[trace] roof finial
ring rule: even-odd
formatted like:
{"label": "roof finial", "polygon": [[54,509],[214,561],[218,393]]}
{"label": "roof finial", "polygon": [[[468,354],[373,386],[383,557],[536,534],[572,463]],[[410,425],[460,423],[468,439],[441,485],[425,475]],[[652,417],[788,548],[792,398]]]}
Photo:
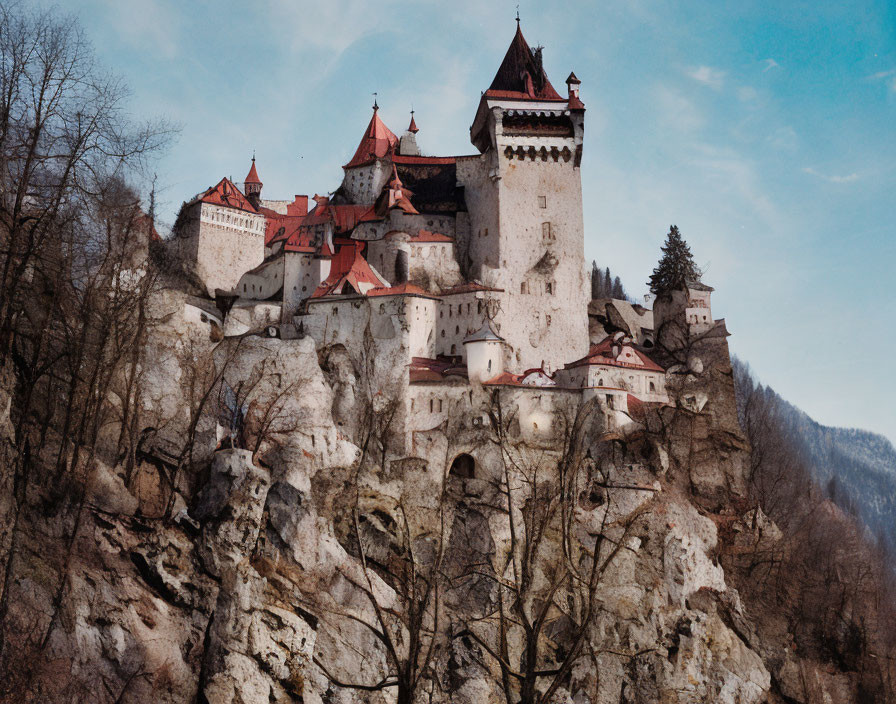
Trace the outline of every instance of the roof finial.
{"label": "roof finial", "polygon": [[373,110],[376,111],[378,110],[377,97],[377,92],[373,92],[374,101]]}
{"label": "roof finial", "polygon": [[519,28],[520,21],[519,6],[519,4],[518,3],[516,6],[516,21]]}
{"label": "roof finial", "polygon": [[253,151],[252,162],[254,163],[256,159],[255,156],[255,149],[253,149]]}

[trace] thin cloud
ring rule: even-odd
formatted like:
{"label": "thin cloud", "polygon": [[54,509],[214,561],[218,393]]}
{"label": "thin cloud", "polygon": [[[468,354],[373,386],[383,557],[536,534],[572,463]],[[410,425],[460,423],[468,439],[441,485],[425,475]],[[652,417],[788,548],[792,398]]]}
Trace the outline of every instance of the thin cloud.
{"label": "thin cloud", "polygon": [[704,126],[705,118],[698,108],[678,90],[664,85],[658,85],[654,90],[655,102],[660,114],[660,118],[665,124],[669,125],[682,132],[688,132],[696,130]]}
{"label": "thin cloud", "polygon": [[763,62],[764,66],[763,73],[775,68],[779,68],[780,64],[771,58],[766,58]]}
{"label": "thin cloud", "polygon": [[705,65],[701,65],[688,71],[688,75],[694,80],[715,90],[721,90],[724,85],[725,76],[725,72]]}
{"label": "thin cloud", "polygon": [[888,70],[882,71],[873,74],[867,77],[868,80],[875,82],[884,80],[891,92],[896,93],[896,68]]}
{"label": "thin cloud", "polygon": [[847,175],[829,175],[821,173],[811,167],[804,167],[803,172],[831,183],[839,184],[855,182],[859,179],[859,175],[854,172]]}

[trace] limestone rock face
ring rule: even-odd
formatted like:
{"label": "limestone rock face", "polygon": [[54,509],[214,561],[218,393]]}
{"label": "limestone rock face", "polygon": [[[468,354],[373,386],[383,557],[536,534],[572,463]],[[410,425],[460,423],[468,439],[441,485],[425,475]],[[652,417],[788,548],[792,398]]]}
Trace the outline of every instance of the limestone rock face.
{"label": "limestone rock face", "polygon": [[[358,377],[345,358],[320,356],[312,341],[248,337],[215,343],[183,321],[181,300],[170,299],[166,333],[153,343],[147,374],[158,381],[146,399],[180,422],[157,426],[174,447],[185,435],[189,409],[174,387],[190,374],[191,350],[202,344],[237,401],[216,407],[200,420],[208,450],[181,471],[174,495],[166,488],[175,471],[168,465],[127,473],[96,460],[83,511],[43,512],[51,491],[28,499],[25,519],[38,528],[21,532],[8,596],[21,631],[46,634],[45,657],[31,682],[36,701],[205,702],[392,703],[398,695],[387,639],[405,653],[413,639],[404,619],[408,596],[396,575],[401,555],[413,554],[418,576],[438,562],[442,585],[438,605],[440,630],[414,702],[506,702],[497,662],[470,633],[501,609],[496,583],[514,581],[512,514],[518,531],[528,521],[525,502],[503,510],[508,477],[512,491],[526,490],[525,467],[548,456],[557,467],[563,452],[542,437],[535,445],[518,433],[503,455],[486,422],[431,441],[425,456],[390,457],[375,435],[362,435],[365,402]],[[751,619],[718,562],[719,513],[743,487],[747,450],[732,414],[726,349],[707,343],[678,376],[677,396],[704,393],[702,408],[668,407],[645,419],[644,430],[608,440],[598,426],[586,430],[582,462],[599,472],[575,499],[573,541],[608,560],[593,597],[596,614],[587,631],[582,652],[551,701],[602,704],[625,702],[750,704],[764,701],[773,687],[795,702],[846,701],[844,683],[801,659],[759,642]],[[764,514],[736,514],[725,524],[737,541],[774,543],[780,535]],[[560,656],[572,622],[561,609],[549,612],[544,667]],[[545,564],[532,571],[533,594],[523,608],[533,609],[563,563]],[[562,535],[552,529],[543,534],[543,555],[563,555]],[[476,455],[475,467],[448,470],[460,447]],[[222,411],[239,409],[241,426],[222,432]],[[511,631],[507,646],[520,652],[519,633]]]}

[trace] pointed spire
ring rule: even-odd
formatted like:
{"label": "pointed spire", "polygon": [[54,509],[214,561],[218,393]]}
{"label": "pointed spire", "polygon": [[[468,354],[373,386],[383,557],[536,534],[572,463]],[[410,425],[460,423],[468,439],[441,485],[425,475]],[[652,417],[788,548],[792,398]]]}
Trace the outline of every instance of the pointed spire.
{"label": "pointed spire", "polygon": [[373,107],[373,115],[353,157],[343,168],[348,168],[365,165],[379,158],[383,158],[398,145],[398,137],[383,123],[378,114],[378,106],[375,100]]}
{"label": "pointed spire", "polygon": [[541,64],[540,47],[535,51],[531,49],[524,37],[518,19],[515,35],[496,74],[494,79],[485,95],[500,93],[502,97],[512,97],[508,93],[517,95],[522,98],[546,100],[562,100],[548,79]]}
{"label": "pointed spire", "polygon": [[262,185],[256,169],[255,160],[255,154],[253,150],[250,170],[244,182],[246,184],[256,184],[260,186]]}
{"label": "pointed spire", "polygon": [[415,122],[414,115],[415,111],[413,109],[410,111],[411,119],[407,131],[416,134],[419,130]]}

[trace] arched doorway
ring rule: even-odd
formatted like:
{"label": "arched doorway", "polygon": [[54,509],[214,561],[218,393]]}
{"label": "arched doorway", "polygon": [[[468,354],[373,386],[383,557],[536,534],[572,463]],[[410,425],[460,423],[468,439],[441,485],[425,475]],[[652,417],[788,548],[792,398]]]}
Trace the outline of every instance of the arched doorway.
{"label": "arched doorway", "polygon": [[464,479],[474,478],[475,474],[475,460],[470,454],[462,453],[455,458],[452,463],[448,475]]}

